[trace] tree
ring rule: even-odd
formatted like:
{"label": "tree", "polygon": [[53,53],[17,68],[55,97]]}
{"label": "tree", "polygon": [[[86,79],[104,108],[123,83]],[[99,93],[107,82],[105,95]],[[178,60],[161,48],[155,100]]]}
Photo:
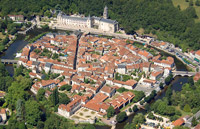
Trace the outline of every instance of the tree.
{"label": "tree", "polygon": [[27,101],[26,100],[25,106],[25,110],[26,114],[25,117],[27,124],[34,126],[36,126],[38,121],[42,120],[41,119],[41,115],[42,113],[39,108],[39,104],[35,101],[31,100]]}
{"label": "tree", "polygon": [[189,104],[187,104],[185,105],[183,110],[186,112],[190,112],[191,110],[191,109]]}
{"label": "tree", "polygon": [[144,96],[145,98],[145,93],[142,91],[134,91],[135,97],[133,98],[133,102],[137,102],[141,100]]}
{"label": "tree", "polygon": [[133,110],[135,113],[138,109],[136,105],[133,106]]}
{"label": "tree", "polygon": [[3,41],[3,43],[2,41],[3,45],[6,45],[9,41],[9,37],[7,35],[6,37]]}
{"label": "tree", "polygon": [[88,124],[83,128],[86,129],[95,129],[95,126],[90,124]]}
{"label": "tree", "polygon": [[198,120],[197,122],[195,115],[192,119],[191,124],[192,122],[192,127],[196,126],[198,124]]}
{"label": "tree", "polygon": [[133,109],[129,108],[129,112],[132,112],[132,110]]}
{"label": "tree", "polygon": [[173,75],[171,73],[165,80],[165,84],[168,85],[169,85],[172,79],[173,79]]}
{"label": "tree", "polygon": [[114,116],[115,115],[115,111],[113,107],[111,105],[107,110],[107,117],[110,118]]}
{"label": "tree", "polygon": [[51,17],[51,13],[48,9],[44,14],[45,17],[46,15],[49,19]]}
{"label": "tree", "polygon": [[54,106],[56,106],[59,102],[59,95],[57,87],[54,91],[53,89],[53,92],[51,96],[51,100]]}
{"label": "tree", "polygon": [[196,0],[195,4],[196,6],[200,6],[200,1],[198,0]]}
{"label": "tree", "polygon": [[59,93],[59,103],[62,104],[68,104],[70,102],[70,98],[65,94],[63,93]]}
{"label": "tree", "polygon": [[20,121],[24,120],[24,102],[20,99],[17,100],[16,109],[16,117],[18,121]]}
{"label": "tree", "polygon": [[42,101],[44,98],[45,93],[45,89],[41,88],[38,90],[37,96],[36,94],[36,97],[38,101]]}
{"label": "tree", "polygon": [[27,129],[25,123],[24,122],[20,122],[18,126],[19,129]]}
{"label": "tree", "polygon": [[147,118],[155,120],[157,118],[152,114],[154,113],[150,112],[147,117]]}
{"label": "tree", "polygon": [[143,124],[146,120],[144,115],[140,113],[135,116],[134,117],[132,121],[135,125],[139,124]]}
{"label": "tree", "polygon": [[44,122],[40,121],[38,121],[37,125],[37,129],[44,129]]}
{"label": "tree", "polygon": [[122,93],[126,91],[129,91],[123,87],[122,87],[118,89],[117,88],[117,92]]}
{"label": "tree", "polygon": [[163,85],[165,85],[161,82],[159,86],[161,90],[162,89],[164,88]]}
{"label": "tree", "polygon": [[165,97],[169,100],[167,101],[171,103],[172,90],[171,87],[173,85],[170,85],[167,89],[166,94],[165,92]]}
{"label": "tree", "polygon": [[61,86],[59,90],[64,91],[65,90],[70,91],[72,87],[71,85],[65,85]]}
{"label": "tree", "polygon": [[127,117],[127,116],[126,112],[121,112],[117,115],[116,119],[118,123],[119,121],[119,123],[124,121]]}
{"label": "tree", "polygon": [[21,76],[16,77],[14,82],[12,84],[8,89],[8,93],[6,95],[6,103],[10,105],[10,107],[14,108],[18,99],[25,100],[25,101],[28,100],[29,96],[30,98],[30,93],[29,95],[28,90],[29,90],[32,83],[32,81],[30,79],[26,78],[25,78],[20,75]]}

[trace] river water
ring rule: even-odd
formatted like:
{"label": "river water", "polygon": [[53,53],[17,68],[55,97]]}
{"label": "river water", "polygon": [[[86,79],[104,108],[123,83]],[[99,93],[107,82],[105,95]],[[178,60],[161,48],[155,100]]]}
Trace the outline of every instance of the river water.
{"label": "river water", "polygon": [[[15,58],[15,54],[21,50],[23,50],[21,49],[29,43],[26,41],[24,41],[25,36],[23,35],[19,35],[14,43],[2,54],[1,53],[1,58],[6,59],[13,59]],[[172,90],[176,91],[180,91],[182,87],[183,84],[188,82],[188,77],[186,77],[176,76],[174,80],[171,82],[172,86]],[[167,56],[171,56],[174,57],[177,70],[182,71],[187,71],[187,67],[180,61],[176,58],[176,57],[164,52],[159,50],[160,54]],[[65,31],[53,30],[49,30],[35,29],[31,31],[26,35],[30,35],[30,38],[32,38],[44,32],[54,32],[61,33]],[[117,123],[116,128],[119,129],[123,129],[124,126],[128,123],[132,122],[132,120],[135,114],[133,114],[129,116],[127,120],[121,123]],[[6,68],[11,76],[13,76],[14,72],[14,69],[12,65],[6,65]],[[164,91],[156,97],[154,101],[158,99],[162,99],[165,95],[165,93],[166,87]],[[96,126],[98,125],[94,126],[98,129],[108,129],[111,127],[107,126]],[[145,113],[145,111],[143,110],[141,110],[136,113]]]}

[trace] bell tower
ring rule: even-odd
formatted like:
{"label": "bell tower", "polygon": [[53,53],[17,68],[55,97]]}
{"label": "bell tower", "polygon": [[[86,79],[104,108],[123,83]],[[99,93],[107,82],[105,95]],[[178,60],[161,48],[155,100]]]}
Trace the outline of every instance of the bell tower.
{"label": "bell tower", "polygon": [[108,8],[109,7],[105,6],[103,16],[104,19],[107,19],[108,17]]}

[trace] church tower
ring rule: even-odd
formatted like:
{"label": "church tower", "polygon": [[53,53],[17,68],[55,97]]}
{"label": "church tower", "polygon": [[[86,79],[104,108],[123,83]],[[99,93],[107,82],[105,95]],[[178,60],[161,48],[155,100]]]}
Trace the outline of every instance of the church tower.
{"label": "church tower", "polygon": [[108,8],[109,7],[105,6],[103,16],[104,19],[107,19],[108,17]]}
{"label": "church tower", "polygon": [[92,27],[92,20],[90,16],[90,14],[87,20],[87,27],[90,28]]}

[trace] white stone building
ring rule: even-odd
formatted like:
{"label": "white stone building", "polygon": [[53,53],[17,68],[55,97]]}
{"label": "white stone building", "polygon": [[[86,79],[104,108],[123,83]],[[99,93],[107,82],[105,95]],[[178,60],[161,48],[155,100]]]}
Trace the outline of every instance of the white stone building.
{"label": "white stone building", "polygon": [[108,10],[107,5],[104,9],[103,18],[99,17],[94,17],[96,16],[90,17],[91,16],[86,17],[76,16],[70,16],[60,13],[57,16],[57,22],[58,26],[65,27],[75,28],[86,29],[94,28],[99,30],[101,31],[114,33],[114,32],[118,31],[118,22],[114,20],[108,19]]}

